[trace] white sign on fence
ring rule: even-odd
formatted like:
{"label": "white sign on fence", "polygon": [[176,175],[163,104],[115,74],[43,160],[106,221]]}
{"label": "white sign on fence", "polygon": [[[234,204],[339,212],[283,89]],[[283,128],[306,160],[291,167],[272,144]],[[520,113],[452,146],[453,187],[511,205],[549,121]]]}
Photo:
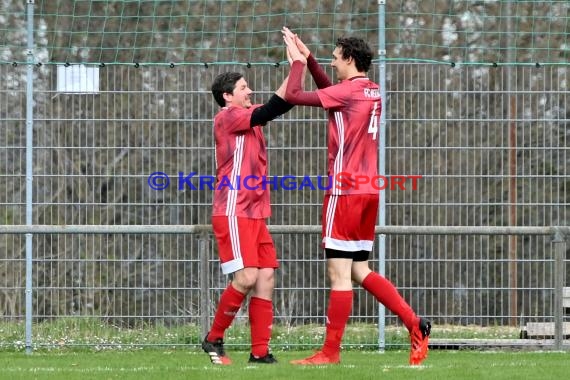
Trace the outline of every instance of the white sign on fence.
{"label": "white sign on fence", "polygon": [[99,93],[99,67],[88,67],[84,65],[74,65],[64,66],[62,65],[57,67],[57,91],[61,93]]}

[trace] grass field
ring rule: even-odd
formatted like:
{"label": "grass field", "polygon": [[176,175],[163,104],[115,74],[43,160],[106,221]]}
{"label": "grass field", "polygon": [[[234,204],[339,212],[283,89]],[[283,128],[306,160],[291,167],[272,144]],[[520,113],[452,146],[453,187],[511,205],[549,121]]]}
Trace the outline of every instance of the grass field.
{"label": "grass field", "polygon": [[422,379],[564,379],[570,373],[570,352],[503,351],[499,352],[462,350],[457,351],[431,350],[423,366],[411,367],[407,365],[408,352],[402,351],[388,351],[383,353],[367,351],[343,351],[341,364],[332,366],[304,367],[290,365],[287,361],[310,355],[311,351],[278,351],[274,353],[280,363],[273,365],[247,365],[248,352],[228,352],[234,362],[232,366],[224,367],[212,366],[204,353],[194,350],[171,350],[143,349],[145,350],[95,352],[88,350],[70,350],[36,351],[29,355],[22,352],[0,352],[0,379],[158,379],[162,380],[179,379],[220,379],[247,380],[262,379],[266,380],[287,379],[295,380],[338,379],[403,379],[407,380]]}
{"label": "grass field", "polygon": [[[293,328],[274,326],[271,344],[279,363],[271,366],[251,365],[247,364],[249,341],[249,328],[244,324],[236,324],[228,330],[226,349],[235,363],[229,367],[213,367],[204,353],[198,349],[201,337],[198,326],[167,327],[156,325],[127,329],[113,327],[97,319],[79,318],[63,318],[33,325],[33,354],[24,353],[24,323],[0,322],[0,379],[127,379],[146,380],[195,379],[266,380],[289,379],[293,380],[376,379],[563,379],[570,375],[570,352],[532,351],[527,348],[478,351],[473,349],[450,350],[432,349],[424,365],[419,367],[408,367],[408,337],[402,327],[386,329],[387,352],[381,353],[376,351],[378,327],[374,325],[352,324],[348,326],[343,343],[342,364],[333,366],[321,367],[299,367],[290,365],[288,361],[310,355],[312,351],[306,351],[322,345],[324,330],[323,326],[305,325]],[[516,340],[520,329],[501,326],[461,326],[439,325],[432,331],[437,339],[482,340]]]}

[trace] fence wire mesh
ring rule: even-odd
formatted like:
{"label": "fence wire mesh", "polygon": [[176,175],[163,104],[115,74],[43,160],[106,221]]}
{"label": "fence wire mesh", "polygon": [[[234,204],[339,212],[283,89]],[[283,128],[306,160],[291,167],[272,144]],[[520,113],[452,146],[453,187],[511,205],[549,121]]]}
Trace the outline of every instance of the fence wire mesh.
{"label": "fence wire mesh", "polygon": [[[421,175],[417,188],[387,190],[387,225],[479,226],[506,226],[514,209],[518,226],[569,225],[568,93],[560,87],[568,75],[565,67],[519,67],[512,71],[512,92],[506,92],[507,68],[391,63],[387,65],[387,175]],[[218,65],[210,67],[153,67],[109,66],[100,69],[100,93],[79,95],[56,92],[56,66],[34,67],[34,225],[146,225],[209,224],[212,191],[180,185],[180,174],[214,175],[211,120],[216,110],[207,87],[217,73],[227,70],[242,70],[255,90],[255,101],[263,101],[286,75],[287,67],[251,67]],[[213,239],[206,237],[207,271],[202,270],[199,235],[124,234],[70,235],[34,235],[33,312],[36,345],[54,345],[187,344],[199,343],[201,317],[212,315],[215,304],[228,279],[219,272]],[[495,329],[498,338],[515,338],[526,323],[553,321],[554,253],[550,236],[515,236],[516,265],[512,262],[513,236],[439,236],[427,234],[387,236],[386,274],[419,313],[432,319],[442,330],[473,325]],[[278,234],[274,236],[282,261],[277,280],[274,344],[285,348],[320,344],[326,304],[325,267],[317,233],[305,234]],[[2,170],[0,211],[5,224],[25,224],[25,125],[23,80],[26,67],[3,65],[0,72],[5,81],[0,93]],[[266,127],[271,175],[315,178],[324,174],[326,145],[324,110],[298,107]],[[13,334],[6,342],[20,342],[24,304],[24,237],[6,233],[0,239],[0,302],[2,321]],[[323,192],[308,188],[272,191],[272,225],[319,225]],[[346,347],[376,347],[377,332],[378,303],[359,289],[356,298]],[[246,310],[242,310],[228,337],[229,344],[242,345],[248,341]],[[386,327],[396,332],[386,338],[389,346],[403,345],[402,327],[396,317],[387,313]],[[171,177],[170,186],[160,192],[149,187],[148,177],[158,170]],[[516,151],[516,199],[509,197],[511,154]],[[69,332],[85,328],[92,333],[80,342],[65,340]],[[41,329],[52,323],[64,325],[58,337]],[[209,304],[203,311],[203,277],[206,273]],[[509,130],[514,121],[517,145],[509,144]],[[121,337],[123,330],[141,331],[141,336]],[[169,332],[154,338],[142,332],[156,332],[159,327]],[[507,104],[515,104],[513,116],[506,113]],[[291,333],[308,328],[302,339]],[[371,263],[378,270],[377,253]],[[379,75],[375,66],[370,76]]]}
{"label": "fence wire mesh", "polygon": [[[242,71],[255,92],[254,101],[264,102],[288,73],[280,30],[285,24],[301,35],[332,76],[328,62],[336,37],[352,33],[365,37],[387,62],[385,75],[379,69],[385,60],[375,59],[370,77],[385,79],[386,165],[388,176],[418,176],[417,188],[409,182],[385,191],[387,226],[570,226],[570,131],[568,1],[391,1],[379,4],[367,1],[167,1],[143,0],[114,2],[99,0],[13,2],[0,0],[0,188],[0,217],[4,225],[26,225],[26,185],[33,180],[31,213],[33,225],[100,225],[117,226],[210,224],[212,191],[198,181],[201,176],[214,176],[212,117],[218,111],[208,88],[220,71]],[[198,345],[204,325],[228,279],[220,273],[214,242],[209,234],[33,234],[33,343],[40,346]],[[375,251],[371,266],[381,267],[415,309],[432,320],[443,338],[484,336],[514,343],[528,322],[550,323],[557,318],[558,269],[568,278],[568,261],[557,262],[551,236],[445,235],[429,234],[387,235],[385,260]],[[319,225],[323,192],[299,185],[306,177],[315,185],[326,169],[326,114],[320,109],[297,107],[266,127],[271,176],[291,177],[297,188],[272,191],[273,215],[269,221],[273,226]],[[276,290],[274,346],[288,348],[320,345],[327,297],[325,267],[317,233],[274,234],[281,261]],[[8,233],[0,235],[0,327],[3,346],[21,347],[24,334],[26,279],[26,236]],[[377,347],[380,306],[365,291],[357,291],[345,347]],[[407,345],[406,334],[395,315],[386,314],[387,346]],[[244,308],[226,338],[230,345],[247,344],[247,313]],[[33,123],[33,174],[26,169],[27,129]],[[151,188],[148,177],[159,171],[168,185],[163,191]],[[83,70],[80,78],[57,75],[63,68]],[[32,92],[26,89],[30,68],[33,76]],[[31,17],[33,47],[28,43]],[[381,45],[381,31],[385,32],[385,46]],[[469,332],[455,329],[474,326]],[[387,24],[378,25],[382,14]]]}

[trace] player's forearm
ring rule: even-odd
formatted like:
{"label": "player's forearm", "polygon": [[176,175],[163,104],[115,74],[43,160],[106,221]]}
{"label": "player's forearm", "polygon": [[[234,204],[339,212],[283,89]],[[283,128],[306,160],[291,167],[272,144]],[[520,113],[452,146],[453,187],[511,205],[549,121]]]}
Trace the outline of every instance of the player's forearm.
{"label": "player's forearm", "polygon": [[280,86],[275,92],[276,95],[283,99],[285,99],[288,80],[289,77],[287,76],[284,80]]}
{"label": "player's forearm", "polygon": [[252,113],[250,122],[250,126],[252,127],[260,125],[265,125],[266,123],[287,112],[294,106],[286,101],[281,97],[276,92],[265,104],[260,107],[256,108]]}
{"label": "player's forearm", "polygon": [[315,82],[318,88],[325,88],[331,86],[332,82],[313,56],[311,53],[307,59],[307,64],[309,71]]}
{"label": "player's forearm", "polygon": [[285,98],[289,103],[297,105],[317,106],[321,108],[322,104],[316,92],[304,92],[302,87],[303,75],[305,65],[299,61],[294,61],[292,65],[290,74],[288,80]]}

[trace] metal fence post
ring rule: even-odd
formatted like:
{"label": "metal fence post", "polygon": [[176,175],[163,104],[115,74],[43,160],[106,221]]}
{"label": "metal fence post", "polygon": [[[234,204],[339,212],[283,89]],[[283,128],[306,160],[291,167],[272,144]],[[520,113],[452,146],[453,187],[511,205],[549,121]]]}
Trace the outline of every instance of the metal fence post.
{"label": "metal fence post", "polygon": [[206,336],[208,331],[210,322],[209,313],[210,295],[208,283],[209,277],[208,275],[209,271],[208,258],[209,260],[209,239],[208,234],[204,233],[199,235],[198,239],[200,263],[200,287],[201,291],[200,298],[201,339]]}
{"label": "metal fence post", "polygon": [[563,288],[565,284],[565,267],[564,262],[566,250],[566,237],[561,229],[555,229],[553,241],[554,247],[554,328],[554,348],[557,350],[561,350],[563,341]]}
{"label": "metal fence post", "polygon": [[[379,154],[378,173],[381,175],[386,175],[386,119],[387,101],[386,78],[386,41],[385,34],[386,0],[378,0],[378,10],[379,16],[378,23],[379,49],[378,53],[379,59],[379,81],[382,106],[382,111],[380,117],[380,129],[378,137],[379,141]],[[378,308],[378,347],[381,352],[385,350],[385,306],[379,303]],[[377,236],[379,241],[378,248],[379,273],[384,276],[385,275],[386,255],[386,234],[381,234]],[[382,190],[380,192],[378,223],[379,226],[386,226],[386,191]]]}
{"label": "metal fence post", "polygon": [[[34,169],[33,160],[34,140],[33,136],[34,104],[33,94],[34,96],[34,66],[35,62],[34,47],[34,0],[27,0],[27,48],[26,53],[27,59],[26,90],[26,179],[25,202],[26,208],[25,217],[27,226],[33,226],[33,175]],[[32,329],[33,307],[33,235],[30,233],[25,233],[25,240],[26,273],[25,288],[25,349],[27,354],[32,354]]]}

